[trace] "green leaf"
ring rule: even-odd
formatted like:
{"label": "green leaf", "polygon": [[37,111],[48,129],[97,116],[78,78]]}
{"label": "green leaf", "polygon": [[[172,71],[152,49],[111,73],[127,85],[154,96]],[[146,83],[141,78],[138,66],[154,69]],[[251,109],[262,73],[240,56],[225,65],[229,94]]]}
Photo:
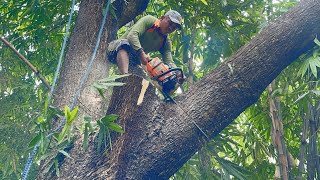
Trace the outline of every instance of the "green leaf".
{"label": "green leaf", "polygon": [[45,120],[43,116],[41,116],[37,118],[37,122],[41,124],[45,122]]}
{"label": "green leaf", "polygon": [[301,100],[302,99],[308,94],[310,93],[308,92],[306,93],[305,93],[302,95],[297,98],[299,99],[297,99],[292,103],[294,104]]}
{"label": "green leaf", "polygon": [[46,99],[44,109],[44,115],[42,116],[47,117],[48,108],[49,104],[48,99]]}
{"label": "green leaf", "polygon": [[124,132],[121,126],[115,123],[111,122],[106,126],[109,128],[117,132],[122,133]]}
{"label": "green leaf", "polygon": [[28,146],[28,148],[32,148],[37,144],[40,142],[41,138],[41,134],[39,134],[33,138],[30,142]]}
{"label": "green leaf", "polygon": [[89,116],[85,116],[84,119],[85,121],[90,122],[92,119],[93,118]]}
{"label": "green leaf", "polygon": [[59,152],[63,154],[65,156],[71,159],[73,159],[68,153],[63,150],[59,150]]}
{"label": "green leaf", "polygon": [[98,89],[107,89],[109,87],[122,86],[126,83],[118,82],[111,82],[107,83],[97,82],[93,84],[94,87]]}
{"label": "green leaf", "polygon": [[85,125],[84,136],[83,145],[83,149],[86,151],[88,147],[88,129],[87,125]]}
{"label": "green leaf", "polygon": [[320,91],[318,90],[311,90],[311,92],[318,96],[320,96]]}
{"label": "green leaf", "polygon": [[100,152],[101,150],[101,146],[103,142],[103,138],[105,135],[105,127],[102,123],[98,122],[98,123],[100,127],[98,135],[98,144],[97,151]]}
{"label": "green leaf", "polygon": [[75,107],[69,114],[69,120],[67,117],[66,121],[67,119],[67,124],[71,125],[74,121],[76,118],[75,118],[77,114],[78,110],[78,107]]}
{"label": "green leaf", "polygon": [[317,62],[315,62],[316,58],[310,57],[309,64],[309,65],[311,69],[311,71],[315,78],[316,77],[317,79]]}
{"label": "green leaf", "polygon": [[55,167],[55,169],[57,177],[60,177],[59,166],[58,161],[56,158],[54,161]]}
{"label": "green leaf", "polygon": [[67,134],[69,134],[70,129],[71,131],[71,126],[67,124],[66,123],[59,135],[58,139],[58,143],[59,145],[62,141],[63,142],[64,139]]}
{"label": "green leaf", "polygon": [[106,98],[104,95],[104,89],[98,88],[97,88],[99,94],[103,99],[107,99]]}
{"label": "green leaf", "polygon": [[320,41],[316,38],[315,37],[314,41],[319,47],[320,45]]}
{"label": "green leaf", "polygon": [[112,151],[112,144],[111,140],[110,131],[109,132],[108,128],[106,128],[106,133],[108,137],[109,143],[109,145]]}
{"label": "green leaf", "polygon": [[70,119],[70,108],[67,106],[65,106],[65,112],[64,110],[65,114],[64,112],[65,117],[67,120]]}
{"label": "green leaf", "polygon": [[7,158],[6,163],[5,161],[4,171],[4,175],[5,177],[8,173],[9,168],[10,164],[10,158]]}
{"label": "green leaf", "polygon": [[43,134],[39,137],[41,137],[40,146],[40,152],[43,153],[46,151],[47,143],[47,137]]}
{"label": "green leaf", "polygon": [[304,61],[300,68],[298,72],[298,76],[299,74],[302,78],[304,76],[307,71],[309,66],[309,62],[308,61]]}
{"label": "green leaf", "polygon": [[250,173],[251,172],[242,167],[230,161],[217,157],[216,158],[216,159],[226,172],[226,173],[234,176],[240,179],[240,180],[244,180],[248,179],[248,176]]}
{"label": "green leaf", "polygon": [[117,79],[129,76],[131,74],[126,74],[124,75],[118,75],[110,76],[110,77],[99,80],[97,82],[93,83],[93,87],[97,88],[100,94],[102,93],[101,90],[103,89],[107,89],[108,87],[121,86],[122,86],[126,83],[118,82],[113,82]]}
{"label": "green leaf", "polygon": [[132,74],[125,74],[123,75],[114,75],[107,78],[105,78],[97,81],[102,82],[108,82],[115,81],[117,79],[129,76]]}
{"label": "green leaf", "polygon": [[111,114],[107,115],[100,120],[105,124],[110,123],[108,122],[112,122],[118,119],[119,116],[115,114]]}
{"label": "green leaf", "polygon": [[90,131],[90,133],[93,133],[94,132],[94,128],[92,126],[90,122],[92,118],[87,116],[85,117],[84,118],[86,122],[85,123],[85,127],[88,127]]}
{"label": "green leaf", "polygon": [[208,4],[206,0],[200,0],[203,4],[208,5]]}

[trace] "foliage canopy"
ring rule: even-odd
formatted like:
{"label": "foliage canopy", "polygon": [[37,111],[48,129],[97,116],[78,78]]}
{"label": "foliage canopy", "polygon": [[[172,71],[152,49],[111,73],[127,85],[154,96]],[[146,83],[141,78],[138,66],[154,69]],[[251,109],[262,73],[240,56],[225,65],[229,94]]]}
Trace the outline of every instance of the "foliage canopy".
{"label": "foliage canopy", "polygon": [[[229,179],[233,177],[240,179],[273,179],[277,166],[278,153],[272,142],[272,122],[270,116],[269,98],[280,98],[280,106],[279,113],[281,114],[284,132],[284,142],[294,161],[289,175],[294,178],[300,175],[298,160],[303,148],[300,135],[304,133],[304,122],[319,111],[318,67],[320,67],[320,48],[318,47],[303,56],[284,71],[275,81],[274,90],[270,93],[264,92],[258,102],[241,114],[234,123],[229,126],[218,136],[192,157],[171,179]],[[189,77],[194,81],[200,80],[203,76],[224,61],[247,42],[272,20],[276,18],[296,4],[296,0],[282,0],[278,1],[266,0],[227,0],[215,1],[211,0],[185,1],[177,2],[173,0],[164,1],[160,0],[152,0],[143,15],[150,14],[159,17],[171,8],[180,12],[184,18],[183,30],[172,35],[175,64],[182,67]],[[30,150],[27,145],[39,130],[37,122],[44,111],[47,90],[22,61],[9,49],[2,45],[0,49],[0,108],[0,177],[11,179],[16,179],[20,177],[25,162]],[[50,81],[52,80],[63,38],[71,1],[21,1],[5,0],[0,3],[0,35],[5,37]],[[319,138],[317,125],[315,132],[308,128],[310,143],[313,136]],[[189,81],[184,87],[185,91],[192,83]],[[306,177],[311,169],[307,169],[302,177]],[[320,143],[315,139],[316,146],[320,149]],[[87,123],[84,128],[88,130],[91,125]],[[64,137],[58,137],[61,143]],[[307,165],[307,161],[303,160],[303,165]],[[36,173],[35,165],[32,174]],[[314,40],[319,45],[320,41]],[[64,153],[63,149],[59,152]]]}

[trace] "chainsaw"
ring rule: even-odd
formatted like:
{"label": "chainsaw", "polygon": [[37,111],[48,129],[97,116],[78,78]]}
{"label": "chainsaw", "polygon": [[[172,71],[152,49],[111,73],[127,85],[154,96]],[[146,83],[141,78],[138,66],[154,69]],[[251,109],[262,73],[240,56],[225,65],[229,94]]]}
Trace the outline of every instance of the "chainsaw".
{"label": "chainsaw", "polygon": [[169,66],[165,64],[157,57],[152,59],[147,63],[147,71],[152,80],[156,81],[159,85],[161,88],[162,93],[164,94],[165,98],[168,98],[173,99],[169,96],[183,83],[183,79],[184,75],[183,72],[181,68],[172,68]]}

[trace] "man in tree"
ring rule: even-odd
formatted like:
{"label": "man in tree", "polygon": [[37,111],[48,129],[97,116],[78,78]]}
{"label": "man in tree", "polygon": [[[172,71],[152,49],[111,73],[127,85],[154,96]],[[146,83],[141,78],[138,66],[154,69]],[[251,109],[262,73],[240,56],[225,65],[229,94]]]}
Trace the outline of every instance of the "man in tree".
{"label": "man in tree", "polygon": [[118,39],[110,42],[107,52],[108,58],[112,63],[117,63],[119,69],[121,74],[128,74],[129,65],[137,65],[141,64],[146,65],[150,59],[147,53],[158,51],[161,53],[162,57],[164,63],[169,65],[172,67],[176,67],[173,61],[171,52],[172,44],[170,39],[167,35],[173,32],[177,29],[181,29],[182,17],[178,12],[173,10],[169,10],[166,14],[159,19],[150,15],[144,16],[128,31]]}

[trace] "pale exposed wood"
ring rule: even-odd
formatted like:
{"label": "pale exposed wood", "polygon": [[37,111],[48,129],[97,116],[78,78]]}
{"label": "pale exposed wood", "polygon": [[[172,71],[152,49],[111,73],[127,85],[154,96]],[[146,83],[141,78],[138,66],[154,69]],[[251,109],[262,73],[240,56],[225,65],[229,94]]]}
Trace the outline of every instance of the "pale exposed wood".
{"label": "pale exposed wood", "polygon": [[149,85],[149,81],[148,81],[144,79],[143,78],[141,85],[142,83],[142,87],[138,100],[137,105],[141,105],[141,104],[143,101],[144,96],[147,89]]}

